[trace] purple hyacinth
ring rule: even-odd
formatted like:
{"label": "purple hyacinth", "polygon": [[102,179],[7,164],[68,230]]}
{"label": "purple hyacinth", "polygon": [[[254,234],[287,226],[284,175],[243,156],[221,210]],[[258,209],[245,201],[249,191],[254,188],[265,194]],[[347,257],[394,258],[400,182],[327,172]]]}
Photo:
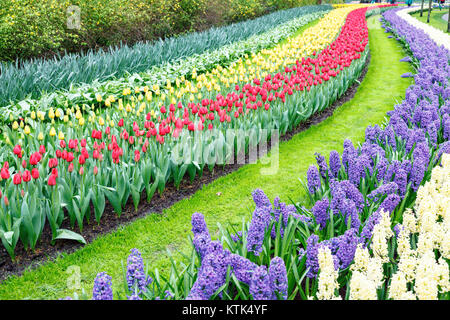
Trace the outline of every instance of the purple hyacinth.
{"label": "purple hyacinth", "polygon": [[334,150],[333,149],[330,153],[329,162],[330,174],[332,177],[337,178],[339,170],[340,170],[341,166],[340,156],[338,152]]}
{"label": "purple hyacinth", "polygon": [[356,151],[351,140],[347,139],[344,142],[344,148],[342,158],[342,163],[346,169],[349,165],[349,160],[357,156]]}
{"label": "purple hyacinth", "polygon": [[249,288],[250,293],[254,300],[273,300],[274,298],[271,282],[266,266],[259,266],[254,270]]}
{"label": "purple hyacinth", "polygon": [[368,198],[375,202],[376,202],[381,198],[388,195],[395,193],[397,193],[398,189],[398,185],[394,182],[391,182],[380,186],[369,194]]}
{"label": "purple hyacinth", "polygon": [[381,131],[380,127],[377,125],[373,126],[368,126],[365,131],[365,140],[371,143],[376,143]]}
{"label": "purple hyacinth", "polygon": [[201,213],[195,212],[196,213],[192,214],[191,221],[192,227],[192,231],[194,234],[194,235],[202,233],[209,233],[204,217]]}
{"label": "purple hyacinth", "polygon": [[323,179],[325,179],[327,178],[328,166],[325,157],[321,155],[322,154],[316,152],[315,155],[316,161],[318,165],[320,174]]}
{"label": "purple hyacinth", "polygon": [[329,220],[329,203],[330,205],[328,198],[327,199],[326,197],[321,200],[316,202],[312,209],[312,213],[313,213],[317,224],[319,224],[321,229],[325,228],[328,220]]}
{"label": "purple hyacinth", "polygon": [[345,232],[343,236],[340,237],[339,242],[339,247],[337,251],[336,255],[339,260],[339,268],[344,269],[348,267],[351,263],[353,261],[356,250],[358,244],[359,238],[358,239],[357,229],[351,228]]}
{"label": "purple hyacinth", "polygon": [[238,280],[249,285],[250,285],[252,277],[252,275],[254,271],[257,267],[257,265],[249,260],[248,259],[236,254],[231,254],[229,258],[230,264],[234,273],[234,274]]}
{"label": "purple hyacinth", "polygon": [[271,237],[276,239],[277,233],[278,224],[281,218],[280,234],[282,238],[284,235],[284,230],[288,223],[289,216],[295,217],[293,218],[298,219],[303,222],[308,223],[310,218],[303,215],[299,215],[294,205],[287,205],[281,202],[279,197],[274,198],[273,213],[273,219],[275,222],[271,231]]}
{"label": "purple hyacinth", "polygon": [[266,206],[264,207],[257,207],[254,211],[251,223],[248,231],[247,242],[247,248],[248,252],[252,252],[253,254],[258,255],[261,253],[266,229],[269,225],[271,220],[271,206]]}
{"label": "purple hyacinth", "polygon": [[229,263],[230,252],[223,249],[222,244],[218,241],[212,241],[209,246],[208,252],[203,259],[200,267],[198,271],[197,279],[192,288],[187,298],[190,300],[207,300],[225,283],[227,271],[230,261]]}
{"label": "purple hyacinth", "polygon": [[319,269],[318,256],[319,241],[319,237],[317,235],[313,234],[307,239],[306,258],[306,268],[309,268],[307,275],[308,278],[315,278]]}
{"label": "purple hyacinth", "polygon": [[351,223],[350,224],[351,228],[353,228],[358,229],[360,225],[360,220],[356,206],[354,202],[355,201],[353,201],[349,199],[345,199],[343,204],[343,208],[341,209],[341,213],[344,218],[344,219],[347,224],[350,218]]}
{"label": "purple hyacinth", "polygon": [[387,212],[392,213],[398,204],[400,203],[401,199],[397,194],[391,194],[386,197],[386,198],[381,204],[379,208],[380,210],[383,209]]}
{"label": "purple hyacinth", "polygon": [[364,203],[364,198],[363,196],[357,187],[349,181],[348,180],[344,180],[340,182],[339,186],[345,193],[346,197],[354,202],[357,209],[360,211],[362,210],[365,204]]}
{"label": "purple hyacinth", "polygon": [[398,191],[399,195],[403,197],[406,193],[407,186],[408,182],[408,176],[407,172],[403,169],[399,169],[394,178],[394,182],[396,183],[398,187]]}
{"label": "purple hyacinth", "polygon": [[377,211],[374,213],[367,219],[365,224],[361,232],[360,236],[360,240],[359,242],[363,244],[365,246],[367,246],[369,240],[371,239],[374,227],[381,219],[381,212]]}
{"label": "purple hyacinth", "polygon": [[264,192],[260,189],[256,189],[252,192],[252,196],[256,207],[259,207],[272,206],[272,205],[269,199]]}
{"label": "purple hyacinth", "polygon": [[423,158],[419,158],[414,160],[411,171],[411,175],[410,179],[411,183],[411,188],[415,191],[417,191],[423,180],[425,172],[427,168],[426,160]]}
{"label": "purple hyacinth", "polygon": [[209,233],[198,233],[194,236],[193,240],[193,244],[195,249],[199,254],[201,259],[206,255],[211,239]]}
{"label": "purple hyacinth", "polygon": [[276,296],[278,295],[281,299],[286,300],[287,298],[288,282],[286,268],[284,261],[279,257],[275,257],[270,261],[269,272],[269,276],[271,281],[273,294]]}
{"label": "purple hyacinth", "polygon": [[104,272],[99,272],[101,273],[98,273],[94,281],[93,294],[93,300],[112,300],[113,298],[112,283],[111,279],[112,279],[108,274]]}
{"label": "purple hyacinth", "polygon": [[318,190],[321,188],[321,182],[319,172],[316,166],[312,165],[308,168],[307,174],[307,178],[309,193],[313,194]]}
{"label": "purple hyacinth", "polygon": [[133,292],[136,285],[138,293],[139,294],[147,290],[146,286],[152,282],[152,278],[146,275],[144,269],[144,265],[142,257],[139,250],[135,249],[131,249],[131,252],[127,260],[127,270],[126,277],[127,281],[128,289]]}

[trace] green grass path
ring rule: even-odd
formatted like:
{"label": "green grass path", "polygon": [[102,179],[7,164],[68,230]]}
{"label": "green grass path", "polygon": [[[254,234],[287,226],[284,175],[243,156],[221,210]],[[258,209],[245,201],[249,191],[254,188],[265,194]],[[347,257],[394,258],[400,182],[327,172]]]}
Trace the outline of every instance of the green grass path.
{"label": "green grass path", "polygon": [[187,237],[190,233],[190,219],[193,212],[201,212],[205,215],[208,226],[213,234],[217,233],[216,222],[240,224],[242,217],[250,217],[253,206],[251,192],[256,188],[262,188],[271,199],[278,195],[287,203],[289,198],[296,200],[306,196],[297,178],[305,178],[308,166],[314,162],[314,152],[320,152],[328,157],[329,152],[334,149],[341,152],[344,139],[349,138],[354,141],[362,141],[366,125],[381,123],[387,111],[393,109],[393,105],[404,97],[405,90],[411,83],[411,79],[401,79],[400,75],[411,70],[408,64],[399,61],[405,55],[394,39],[388,39],[386,34],[372,21],[369,35],[372,58],[368,72],[353,100],[340,107],[330,118],[306,131],[295,135],[291,140],[280,144],[279,170],[276,175],[260,175],[261,163],[247,165],[232,173],[215,181],[199,190],[191,197],[181,201],[164,211],[162,215],[152,214],[121,228],[116,232],[100,237],[90,244],[70,255],[65,255],[34,270],[26,271],[23,276],[10,278],[0,285],[0,299],[54,299],[73,294],[73,289],[68,289],[75,278],[72,272],[79,268],[82,287],[91,295],[93,280],[98,272],[105,271],[112,276],[114,288],[119,288],[122,283],[122,271],[121,262],[125,263],[130,249],[135,247],[140,250],[150,269],[158,268],[164,274],[169,264],[166,249],[186,251],[189,244]]}

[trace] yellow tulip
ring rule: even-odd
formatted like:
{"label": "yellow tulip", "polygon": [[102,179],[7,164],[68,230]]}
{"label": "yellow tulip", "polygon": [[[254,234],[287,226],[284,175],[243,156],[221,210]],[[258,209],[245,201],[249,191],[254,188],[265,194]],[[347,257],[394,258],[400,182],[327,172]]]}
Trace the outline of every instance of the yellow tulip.
{"label": "yellow tulip", "polygon": [[56,131],[54,127],[53,126],[50,130],[49,135],[53,137],[54,136],[56,135]]}
{"label": "yellow tulip", "polygon": [[24,129],[24,133],[28,135],[29,135],[31,131],[29,126],[27,124]]}
{"label": "yellow tulip", "polygon": [[19,125],[17,121],[14,121],[13,125],[12,126],[13,129],[16,130],[19,128]]}
{"label": "yellow tulip", "polygon": [[44,138],[44,136],[42,132],[41,131],[38,135],[38,140],[41,140],[41,142]]}

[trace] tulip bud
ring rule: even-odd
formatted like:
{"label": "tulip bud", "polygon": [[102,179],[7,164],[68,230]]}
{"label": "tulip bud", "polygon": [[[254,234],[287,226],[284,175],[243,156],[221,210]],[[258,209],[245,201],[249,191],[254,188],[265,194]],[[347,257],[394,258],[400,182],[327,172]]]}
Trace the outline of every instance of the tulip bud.
{"label": "tulip bud", "polygon": [[9,201],[6,195],[5,194],[4,199],[5,206],[8,206],[9,205]]}
{"label": "tulip bud", "polygon": [[95,165],[93,171],[94,175],[97,175],[98,171],[98,167],[96,166]]}
{"label": "tulip bud", "polygon": [[82,175],[84,174],[84,168],[82,165],[79,170],[79,174]]}

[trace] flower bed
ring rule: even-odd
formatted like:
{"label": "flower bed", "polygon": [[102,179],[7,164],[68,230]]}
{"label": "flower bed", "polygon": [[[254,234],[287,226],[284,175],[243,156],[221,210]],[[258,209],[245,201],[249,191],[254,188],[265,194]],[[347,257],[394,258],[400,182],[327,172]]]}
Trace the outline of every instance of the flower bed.
{"label": "flower bed", "polygon": [[[264,48],[268,48],[291,35],[304,25],[318,18],[330,10],[330,6],[309,6],[278,12],[256,19],[220,28],[215,28],[199,33],[193,33],[179,38],[171,38],[154,43],[137,44],[131,48],[125,46],[107,53],[90,54],[82,57],[67,55],[59,62],[50,61],[26,64],[19,70],[14,65],[2,66],[2,85],[0,102],[3,110],[1,120],[7,122],[10,116],[14,119],[28,115],[31,109],[47,112],[50,107],[79,104],[88,104],[96,103],[96,93],[105,96],[114,95],[118,97],[125,88],[143,87],[150,84],[164,85],[170,80],[173,84],[176,78],[189,77],[194,66],[202,72],[212,69],[216,64],[225,65],[247,54],[255,53]],[[67,70],[77,70],[76,74],[68,72]],[[40,79],[35,78],[36,74],[42,75]],[[14,103],[7,105],[12,99]]]}
{"label": "flower bed", "polygon": [[165,299],[236,299],[295,299],[449,299],[449,255],[448,182],[450,163],[449,77],[450,71],[448,51],[439,47],[421,31],[407,24],[396,15],[395,10],[384,13],[386,29],[395,33],[399,41],[405,44],[419,63],[414,85],[408,88],[405,99],[388,114],[389,119],[382,128],[377,125],[366,128],[366,141],[356,149],[349,140],[344,142],[344,153],[331,152],[328,163],[322,155],[317,154],[318,167],[312,165],[308,171],[307,186],[313,204],[312,209],[284,204],[277,198],[271,203],[261,190],[254,190],[253,197],[256,208],[250,223],[244,223],[240,232],[222,227],[218,241],[212,241],[202,216],[196,212],[192,217],[193,245],[192,257],[187,265],[173,265],[171,278],[163,283],[155,270],[150,285],[141,286],[139,281],[127,286],[126,292],[130,298]]}
{"label": "flower bed", "polygon": [[[226,164],[234,154],[269,138],[258,132],[275,129],[282,135],[316,112],[326,107],[345,91],[362,70],[367,54],[368,33],[364,18],[366,7],[358,10],[344,9],[323,19],[327,23],[347,20],[336,40],[321,52],[310,57],[299,60],[285,49],[275,60],[275,64],[285,63],[277,74],[268,74],[263,78],[256,78],[250,83],[236,87],[226,95],[218,95],[213,99],[204,99],[198,104],[183,101],[178,104],[160,108],[156,124],[152,120],[152,113],[137,113],[121,118],[113,111],[107,122],[98,116],[98,122],[89,122],[85,127],[77,113],[79,125],[72,125],[39,123],[40,133],[36,139],[30,132],[19,133],[13,129],[7,132],[11,145],[3,149],[0,189],[2,193],[0,237],[9,254],[14,258],[14,249],[19,239],[25,248],[34,249],[45,224],[49,222],[53,235],[53,241],[64,239],[84,240],[79,234],[60,228],[63,220],[68,219],[73,229],[76,223],[81,231],[85,221],[100,221],[107,199],[119,216],[130,195],[136,208],[145,189],[148,202],[157,190],[162,193],[168,181],[178,186],[186,172],[192,180],[208,166],[211,170],[216,164]],[[328,36],[311,45],[307,50],[326,45],[328,39],[338,31],[329,25],[321,33]],[[285,45],[290,48],[297,46],[295,41]],[[245,136],[246,132],[257,132],[252,137]],[[182,163],[176,155],[182,152]],[[89,209],[92,202],[94,213]]]}

